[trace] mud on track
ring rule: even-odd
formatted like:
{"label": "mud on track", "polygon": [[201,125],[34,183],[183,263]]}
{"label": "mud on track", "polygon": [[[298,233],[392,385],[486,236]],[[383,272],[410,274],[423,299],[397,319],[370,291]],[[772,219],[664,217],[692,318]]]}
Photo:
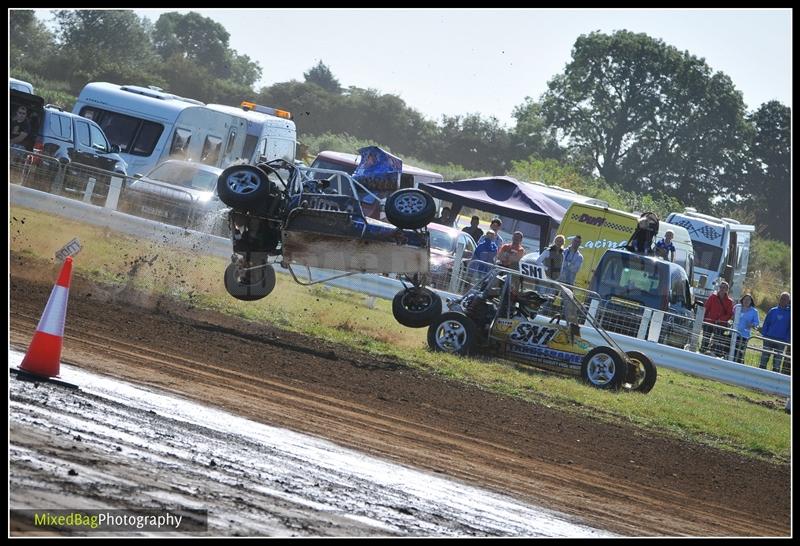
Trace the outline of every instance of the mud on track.
{"label": "mud on track", "polygon": [[[128,292],[110,292],[75,277],[71,289],[62,360],[88,370],[175,392],[261,422],[310,433],[358,450],[460,479],[571,515],[591,526],[630,536],[788,536],[790,532],[790,467],[746,459],[737,455],[598,422],[488,392],[405,367],[402,363],[217,313],[202,311]],[[13,256],[10,289],[10,345],[25,351],[53,285],[49,270],[37,278],[20,257]]]}

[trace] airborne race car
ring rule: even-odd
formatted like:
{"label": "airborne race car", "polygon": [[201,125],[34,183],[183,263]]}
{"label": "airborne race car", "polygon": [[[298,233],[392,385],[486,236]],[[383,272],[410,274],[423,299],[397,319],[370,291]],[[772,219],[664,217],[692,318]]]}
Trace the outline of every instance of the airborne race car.
{"label": "airborne race car", "polygon": [[[647,355],[634,351],[624,352],[587,312],[569,288],[557,282],[531,277],[506,268],[495,267],[461,298],[448,300],[448,310],[430,324],[428,332],[428,344],[432,350],[464,355],[481,352],[500,356],[545,369],[580,377],[583,381],[597,388],[614,390],[622,388],[647,393],[653,388],[657,378],[656,367]],[[582,329],[590,329],[598,334],[606,345],[594,345],[581,336]]]}
{"label": "airborne race car", "polygon": [[[361,205],[375,205],[377,197],[344,172],[298,166],[280,159],[256,165],[234,165],[222,171],[217,182],[217,193],[221,201],[231,208],[228,218],[234,253],[224,276],[226,291],[239,300],[252,301],[266,297],[275,287],[275,273],[272,264],[277,263],[288,269],[298,284],[310,285],[358,273],[398,274],[406,288],[397,294],[393,306],[395,318],[404,325],[417,327],[426,326],[441,313],[441,299],[436,293],[424,287],[429,270],[429,237],[425,226],[434,218],[436,206],[432,197],[424,191],[412,188],[399,189],[386,198],[384,208],[388,223],[366,216]],[[337,271],[323,278],[313,279],[311,268]],[[309,281],[299,279],[293,268],[297,266],[306,267]]]}

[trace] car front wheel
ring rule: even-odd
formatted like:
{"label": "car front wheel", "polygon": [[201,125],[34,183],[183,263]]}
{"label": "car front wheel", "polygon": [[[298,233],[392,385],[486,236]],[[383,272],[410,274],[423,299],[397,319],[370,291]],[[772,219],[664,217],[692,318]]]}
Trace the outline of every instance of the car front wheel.
{"label": "car front wheel", "polygon": [[427,337],[429,347],[434,351],[446,352],[451,354],[468,355],[473,353],[477,344],[478,329],[472,319],[461,313],[455,312],[450,312],[440,315],[429,327]]}
{"label": "car front wheel", "polygon": [[394,192],[386,199],[385,210],[387,220],[400,229],[420,229],[432,221],[436,213],[436,205],[432,196],[426,192],[413,188],[406,188]]}
{"label": "car front wheel", "polygon": [[241,268],[238,264],[234,263],[229,264],[224,275],[224,284],[228,293],[235,298],[244,301],[253,301],[261,299],[265,297],[271,293],[275,286],[276,282],[275,272],[273,267],[264,261],[258,265],[245,269]]}
{"label": "car front wheel", "polygon": [[392,308],[394,318],[401,324],[407,327],[416,328],[428,326],[435,318],[441,314],[442,306],[442,301],[438,294],[429,289],[422,287],[413,287],[399,291],[393,299]]}
{"label": "car front wheel", "polygon": [[657,371],[655,366],[651,359],[642,353],[635,351],[628,351],[626,354],[628,358],[628,371],[624,387],[638,392],[647,393],[652,389],[656,382],[657,378]]}
{"label": "car front wheel", "polygon": [[581,369],[581,377],[584,382],[594,387],[602,389],[618,390],[621,386],[627,375],[627,366],[625,362],[618,353],[609,347],[600,346],[593,349],[583,357]]}

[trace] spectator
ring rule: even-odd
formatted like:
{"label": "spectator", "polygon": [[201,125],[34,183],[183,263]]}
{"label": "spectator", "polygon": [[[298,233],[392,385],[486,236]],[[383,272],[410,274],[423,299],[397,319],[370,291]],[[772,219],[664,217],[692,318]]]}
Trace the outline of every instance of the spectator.
{"label": "spectator", "polygon": [[675,233],[671,230],[667,230],[663,239],[657,242],[655,248],[655,252],[657,256],[669,260],[670,262],[674,261],[674,257],[676,249],[672,241]]}
{"label": "spectator", "polygon": [[28,119],[28,108],[24,105],[19,105],[15,111],[14,117],[11,121],[10,128],[10,145],[15,148],[24,148],[24,142],[31,133],[30,119]]}
{"label": "spectator", "polygon": [[[490,230],[495,232],[495,241],[499,248],[501,246],[505,243],[502,238],[499,234],[499,231],[502,226],[502,222],[500,218],[495,217],[490,224]],[[482,242],[482,238],[478,243]]]}
{"label": "spectator", "polygon": [[563,246],[565,242],[565,237],[560,234],[555,237],[551,246],[544,250],[540,256],[535,260],[535,264],[544,267],[548,278],[554,280],[558,279],[560,275],[563,261]]}
{"label": "spectator", "polygon": [[758,312],[753,305],[753,297],[749,294],[745,294],[740,298],[740,302],[733,309],[734,317],[739,309],[739,317],[736,328],[738,334],[734,357],[735,361],[743,364],[747,346],[751,333],[751,328],[759,326],[759,317]]}
{"label": "spectator", "polygon": [[471,217],[471,222],[469,227],[465,227],[462,231],[468,233],[472,237],[475,242],[479,241],[483,235],[483,230],[479,226],[480,218],[475,215]]}
{"label": "spectator", "polygon": [[523,236],[522,231],[515,231],[512,236],[512,242],[501,246],[497,254],[497,262],[504,267],[514,269],[518,269],[520,260],[525,253],[524,247],[522,246]]}
{"label": "spectator", "polygon": [[764,338],[763,345],[764,350],[761,355],[760,368],[766,369],[770,357],[773,356],[773,371],[790,374],[791,365],[783,366],[784,361],[783,354],[785,344],[790,343],[790,295],[787,291],[780,294],[778,306],[771,308],[767,313],[760,331]]}
{"label": "spectator", "polygon": [[495,241],[496,237],[495,233],[491,230],[486,232],[480,243],[476,248],[470,261],[468,267],[468,271],[471,278],[473,278],[473,282],[478,281],[477,277],[482,276],[489,271],[492,266],[495,257],[498,251],[497,245]]}
{"label": "spectator", "polygon": [[733,315],[733,300],[728,296],[729,283],[723,280],[720,284],[716,292],[709,296],[705,303],[705,311],[703,329],[703,338],[701,344],[701,352],[709,355],[709,350],[716,356],[721,356],[718,344],[722,342],[724,337],[724,330],[718,327],[727,327]]}
{"label": "spectator", "polygon": [[582,265],[584,257],[579,250],[582,240],[581,235],[575,235],[572,240],[570,247],[563,253],[563,257],[560,275],[557,280],[565,284],[574,285],[576,276]]}

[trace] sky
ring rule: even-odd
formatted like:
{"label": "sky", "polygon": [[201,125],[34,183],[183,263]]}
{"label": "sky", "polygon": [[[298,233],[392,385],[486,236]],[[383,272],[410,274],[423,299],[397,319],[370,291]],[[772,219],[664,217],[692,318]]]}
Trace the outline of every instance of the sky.
{"label": "sky", "polygon": [[[703,59],[714,70],[727,74],[742,94],[749,111],[772,99],[791,107],[792,40],[791,9],[431,9],[409,8],[405,9],[209,9],[133,10],[140,16],[155,22],[162,13],[195,11],[222,24],[230,34],[230,47],[259,63],[263,74],[255,89],[279,82],[304,79],[303,74],[322,60],[344,87],[372,88],[401,97],[407,105],[436,122],[444,115],[478,114],[495,117],[508,127],[514,126],[513,111],[528,96],[538,99],[554,76],[562,72],[570,60],[572,47],[579,36],[596,30],[609,34],[621,29],[643,33]],[[48,12],[40,10],[43,20]]]}

